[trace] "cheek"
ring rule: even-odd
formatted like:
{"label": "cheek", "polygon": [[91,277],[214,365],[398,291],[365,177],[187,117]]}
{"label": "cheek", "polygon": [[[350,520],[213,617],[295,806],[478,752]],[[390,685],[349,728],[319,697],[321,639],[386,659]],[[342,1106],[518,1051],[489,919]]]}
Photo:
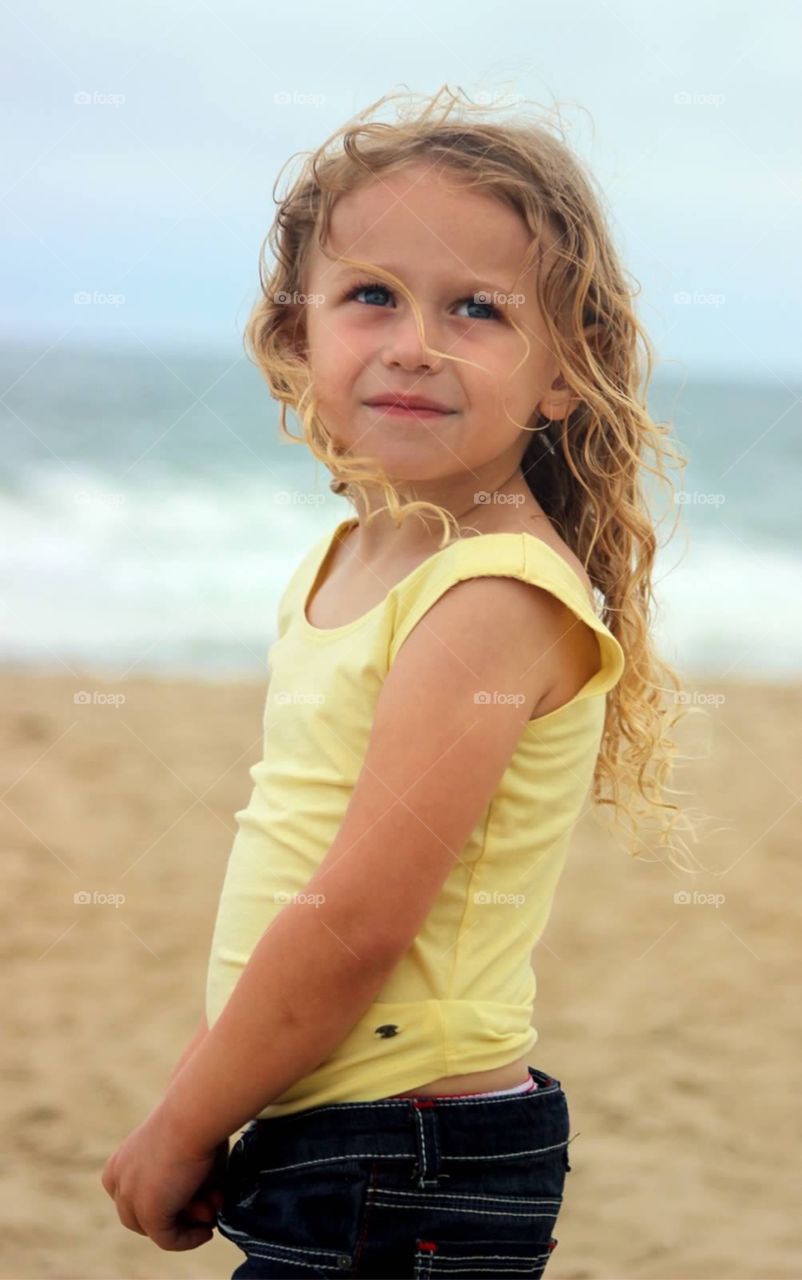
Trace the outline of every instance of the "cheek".
{"label": "cheek", "polygon": [[537,399],[537,390],[542,380],[543,354],[538,350],[532,350],[522,364],[520,350],[516,359],[509,363],[499,378],[499,388],[504,398],[505,403],[520,407]]}
{"label": "cheek", "polygon": [[353,414],[352,404],[353,400],[355,372],[331,344],[327,343],[324,349],[312,353],[310,360],[310,372],[313,394],[317,402],[319,412],[326,428],[338,443],[348,443],[347,439]]}
{"label": "cheek", "polygon": [[508,332],[481,330],[477,328],[469,332],[459,341],[451,345],[451,352],[467,362],[457,366],[461,377],[472,380],[477,389],[484,388],[485,394],[493,395],[504,386],[511,387],[531,376],[533,357],[531,352],[528,357],[519,340],[512,341]]}
{"label": "cheek", "polygon": [[309,327],[310,365],[330,382],[345,382],[364,362],[370,345],[365,328],[349,322],[337,313],[317,318]]}
{"label": "cheek", "polygon": [[351,364],[358,364],[373,353],[380,341],[378,334],[378,326],[371,322],[373,318],[368,315],[343,310],[332,314],[327,320],[326,339],[342,359]]}

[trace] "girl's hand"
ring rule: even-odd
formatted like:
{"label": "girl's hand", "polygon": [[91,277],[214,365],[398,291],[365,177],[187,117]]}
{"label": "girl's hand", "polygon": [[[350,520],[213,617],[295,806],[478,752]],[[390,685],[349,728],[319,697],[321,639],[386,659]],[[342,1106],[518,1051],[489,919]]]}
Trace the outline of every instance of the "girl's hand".
{"label": "girl's hand", "polygon": [[222,1204],[222,1184],[228,1158],[228,1139],[205,1154],[191,1153],[183,1150],[162,1109],[157,1106],[140,1126],[135,1128],[106,1162],[102,1176],[103,1187],[115,1202],[120,1221],[128,1228],[149,1237],[163,1250],[184,1251],[198,1247],[212,1239],[216,1215]]}

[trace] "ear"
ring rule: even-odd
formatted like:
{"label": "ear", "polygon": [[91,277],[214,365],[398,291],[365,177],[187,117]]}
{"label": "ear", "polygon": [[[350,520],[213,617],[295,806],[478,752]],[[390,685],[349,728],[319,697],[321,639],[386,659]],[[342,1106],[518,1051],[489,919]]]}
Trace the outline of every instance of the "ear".
{"label": "ear", "polygon": [[538,407],[539,412],[549,419],[558,421],[569,415],[579,403],[579,398],[572,394],[561,373],[559,373],[552,383],[547,393],[542,397]]}
{"label": "ear", "polygon": [[[552,420],[561,420],[575,410],[581,402],[581,398],[571,393],[562,373],[558,373],[547,393],[542,399],[539,406],[540,412]],[[585,339],[595,354],[598,348],[596,339],[604,328],[599,322],[585,327],[584,332]]]}

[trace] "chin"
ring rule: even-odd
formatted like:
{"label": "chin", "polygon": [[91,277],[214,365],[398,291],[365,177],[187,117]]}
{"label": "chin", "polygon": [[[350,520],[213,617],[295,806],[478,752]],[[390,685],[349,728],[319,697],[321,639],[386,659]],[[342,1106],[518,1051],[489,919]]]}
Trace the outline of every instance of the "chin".
{"label": "chin", "polygon": [[433,456],[432,451],[404,448],[389,448],[369,454],[380,464],[391,479],[411,483],[436,481],[449,473],[449,460],[453,461],[453,455],[447,452],[440,456]]}

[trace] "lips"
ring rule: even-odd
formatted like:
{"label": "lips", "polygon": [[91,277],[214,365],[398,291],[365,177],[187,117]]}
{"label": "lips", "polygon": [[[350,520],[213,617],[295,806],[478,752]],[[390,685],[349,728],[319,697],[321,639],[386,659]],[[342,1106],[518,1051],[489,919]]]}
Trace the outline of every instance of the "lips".
{"label": "lips", "polygon": [[398,411],[418,412],[448,414],[454,412],[449,406],[431,398],[419,396],[394,395],[390,393],[369,399],[366,403],[369,407]]}

